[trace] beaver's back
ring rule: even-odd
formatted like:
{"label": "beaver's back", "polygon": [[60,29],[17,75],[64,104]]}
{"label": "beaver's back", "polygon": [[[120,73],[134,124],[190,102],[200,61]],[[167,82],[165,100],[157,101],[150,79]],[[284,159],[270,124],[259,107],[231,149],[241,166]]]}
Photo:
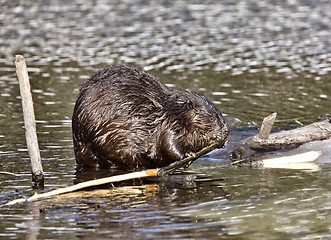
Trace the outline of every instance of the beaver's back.
{"label": "beaver's back", "polygon": [[99,71],[84,83],[80,90],[76,103],[72,121],[74,146],[77,163],[86,166],[92,166],[101,165],[101,167],[107,167],[113,164],[127,168],[135,168],[141,165],[156,165],[150,157],[151,146],[156,140],[156,125],[159,124],[157,120],[164,114],[164,99],[173,91],[167,87],[150,74],[138,68],[126,66],[118,66]]}

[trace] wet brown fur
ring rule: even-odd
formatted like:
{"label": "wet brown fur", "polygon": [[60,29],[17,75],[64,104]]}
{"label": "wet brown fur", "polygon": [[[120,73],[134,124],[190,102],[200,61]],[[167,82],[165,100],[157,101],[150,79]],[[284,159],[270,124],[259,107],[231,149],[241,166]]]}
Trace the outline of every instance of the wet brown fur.
{"label": "wet brown fur", "polygon": [[229,131],[220,111],[202,94],[188,91],[180,91],[170,89],[146,71],[135,67],[125,66],[117,66],[98,71],[89,79],[85,81],[79,92],[75,106],[72,121],[74,147],[77,164],[84,167],[99,167],[106,168],[115,166],[124,169],[156,168],[166,166],[175,161],[180,160],[193,152],[196,152],[214,142],[219,142],[221,147],[224,143]]}

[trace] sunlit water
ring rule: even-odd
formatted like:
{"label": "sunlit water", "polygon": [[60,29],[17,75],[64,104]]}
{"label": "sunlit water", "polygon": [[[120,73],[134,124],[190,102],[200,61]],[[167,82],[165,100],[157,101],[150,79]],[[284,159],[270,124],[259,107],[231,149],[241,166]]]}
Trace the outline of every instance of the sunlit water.
{"label": "sunlit water", "polygon": [[[25,141],[22,112],[14,63],[14,54],[23,54],[28,65],[35,107],[38,134],[46,181],[45,190],[68,186],[77,181],[71,134],[71,116],[79,85],[97,69],[117,64],[131,64],[146,68],[171,87],[192,89],[205,93],[224,113],[232,127],[258,127],[263,117],[273,112],[278,112],[276,127],[302,123],[306,124],[316,121],[319,116],[329,116],[331,91],[331,6],[328,1],[253,1],[246,1],[123,1],[119,3],[104,1],[1,1],[0,11],[0,203],[32,195],[29,162]],[[235,168],[222,159],[202,158],[180,174],[197,174],[197,181],[193,183],[162,183],[114,188],[107,186],[101,189],[79,192],[44,201],[0,208],[0,239],[52,239],[56,238],[73,239],[89,238],[160,239],[176,238],[181,239],[326,239],[331,237],[330,211],[331,207],[330,154],[329,142],[303,146],[304,150],[321,148],[325,153],[318,163],[322,171],[308,172],[299,170]],[[234,132],[239,138],[254,133],[254,129]]]}

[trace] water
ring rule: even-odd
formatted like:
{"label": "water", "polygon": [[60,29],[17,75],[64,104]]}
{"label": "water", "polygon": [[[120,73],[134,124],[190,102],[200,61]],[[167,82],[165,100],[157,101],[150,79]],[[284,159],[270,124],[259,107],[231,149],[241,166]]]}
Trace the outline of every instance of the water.
{"label": "water", "polygon": [[[68,186],[82,179],[76,172],[71,133],[71,117],[74,103],[80,84],[97,69],[116,64],[129,64],[144,67],[170,86],[204,92],[224,113],[232,127],[258,127],[263,117],[273,112],[278,112],[276,127],[305,124],[317,121],[318,116],[330,116],[331,64],[331,6],[328,1],[291,0],[285,1],[192,1],[122,1],[116,4],[105,1],[38,1],[30,2],[12,1],[0,1],[0,153],[1,174],[0,201],[4,203],[11,200],[32,195],[28,154],[26,149],[21,105],[14,63],[14,54],[23,54],[28,66],[35,107],[38,135],[45,174],[45,190]],[[330,151],[329,142],[304,146],[304,150],[322,148],[325,153],[318,163],[323,171],[307,172],[299,170],[234,168],[222,159],[205,158],[198,161],[180,174],[197,174],[197,182],[189,184],[175,182],[104,188],[79,192],[44,201],[1,208],[0,239],[49,239],[55,238],[72,239],[85,238],[166,239],[170,238],[187,239],[326,239],[331,237],[330,208]],[[238,138],[250,132],[238,132]]]}

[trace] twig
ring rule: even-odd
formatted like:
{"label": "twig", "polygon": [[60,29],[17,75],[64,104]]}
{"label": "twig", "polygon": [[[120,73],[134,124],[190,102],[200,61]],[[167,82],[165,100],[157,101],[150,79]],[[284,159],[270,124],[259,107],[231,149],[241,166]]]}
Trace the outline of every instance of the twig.
{"label": "twig", "polygon": [[35,116],[34,111],[29,79],[27,68],[23,55],[16,55],[15,58],[16,71],[19,83],[20,90],[22,101],[24,120],[25,132],[28,151],[31,163],[32,181],[35,187],[40,187],[44,186],[44,177],[39,148],[36,130]]}

